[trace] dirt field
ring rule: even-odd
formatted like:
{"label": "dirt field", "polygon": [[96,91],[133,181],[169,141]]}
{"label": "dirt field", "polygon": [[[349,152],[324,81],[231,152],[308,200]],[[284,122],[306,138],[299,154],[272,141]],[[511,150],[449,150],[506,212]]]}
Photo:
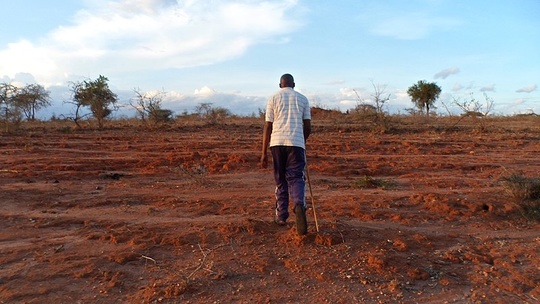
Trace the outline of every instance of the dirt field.
{"label": "dirt field", "polygon": [[398,125],[392,133],[377,134],[362,126],[334,121],[320,122],[314,117],[314,132],[308,143],[308,162],[319,232],[316,231],[313,208],[308,209],[309,234],[297,237],[292,218],[286,228],[273,224],[273,182],[271,169],[258,169],[263,122],[252,118],[213,126],[179,124],[156,130],[119,126],[99,131],[94,129],[42,128],[0,134],[0,303],[540,303],[540,223],[525,219],[499,179],[517,172],[529,177],[540,177],[540,120],[495,121],[481,131],[476,123],[451,128]]}

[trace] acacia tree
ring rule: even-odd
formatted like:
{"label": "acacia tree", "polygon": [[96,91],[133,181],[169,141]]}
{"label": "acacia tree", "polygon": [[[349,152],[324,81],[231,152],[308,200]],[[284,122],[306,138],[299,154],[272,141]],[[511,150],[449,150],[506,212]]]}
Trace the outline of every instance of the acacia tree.
{"label": "acacia tree", "polygon": [[42,86],[38,84],[31,84],[17,90],[13,98],[15,106],[21,110],[28,120],[35,120],[35,116],[36,112],[40,109],[51,105],[50,100],[50,93]]}
{"label": "acacia tree", "polygon": [[80,112],[81,107],[88,107],[94,117],[98,121],[98,125],[100,129],[103,127],[104,121],[112,112],[110,105],[114,107],[117,101],[117,95],[111,91],[108,85],[108,78],[101,75],[94,81],[89,80],[73,83],[72,86],[73,102],[76,106],[76,111],[74,120],[79,127],[78,121],[80,118]]}
{"label": "acacia tree", "polygon": [[429,120],[429,112],[431,107],[433,107],[434,103],[438,98],[441,92],[441,88],[435,83],[429,83],[423,80],[421,80],[412,86],[408,88],[407,93],[411,98],[411,99],[418,109],[422,111],[425,109],[426,119]]}

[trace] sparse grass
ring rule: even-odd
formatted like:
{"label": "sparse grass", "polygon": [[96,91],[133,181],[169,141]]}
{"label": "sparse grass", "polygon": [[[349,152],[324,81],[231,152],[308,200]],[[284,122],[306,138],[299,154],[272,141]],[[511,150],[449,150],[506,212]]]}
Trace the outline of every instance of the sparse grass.
{"label": "sparse grass", "polygon": [[508,177],[505,177],[500,180],[505,184],[507,192],[512,196],[524,216],[530,219],[534,219],[540,221],[540,178],[536,178],[526,177],[520,174],[513,174]]}
{"label": "sparse grass", "polygon": [[[389,114],[384,116],[388,125],[387,132],[395,134],[422,132],[433,129],[440,131],[453,131],[457,132],[464,131],[478,130],[478,125],[471,119],[464,119],[459,121],[460,117],[454,116],[433,116],[428,124],[420,117],[415,115]],[[335,128],[367,131],[381,131],[371,119],[358,119],[357,113],[345,113],[335,110],[326,110],[312,107],[312,122],[315,132],[320,128]],[[166,123],[157,129],[193,127],[221,127],[231,125],[243,125],[248,124],[261,126],[261,133],[264,119],[256,115],[246,116],[231,115],[221,120],[216,124],[209,124],[207,120],[201,118],[199,114],[178,114],[174,120]],[[488,132],[494,130],[504,130],[510,132],[524,132],[536,134],[540,131],[540,115],[515,115],[513,116],[487,116],[482,118],[485,122],[485,127],[483,131]],[[10,129],[6,130],[5,123],[0,117],[0,134],[16,131],[49,130],[55,130],[62,133],[76,132],[77,128],[73,121],[64,118],[60,119],[56,118],[46,121],[21,121],[19,126],[8,125]],[[124,128],[137,129],[143,131],[152,131],[145,127],[139,118],[118,117],[108,121],[104,129]],[[84,130],[91,130],[96,128],[96,124],[93,118],[85,118],[80,121]]]}
{"label": "sparse grass", "polygon": [[351,187],[353,188],[362,189],[371,188],[369,189],[378,188],[385,190],[388,190],[396,187],[397,183],[393,181],[390,181],[381,179],[377,179],[367,175],[360,178],[354,179],[351,183]]}
{"label": "sparse grass", "polygon": [[190,166],[184,165],[183,165],[179,167],[179,172],[186,176],[187,176],[190,181],[198,185],[205,185],[207,182],[206,176],[207,177],[209,171],[207,167],[201,164],[197,165]]}
{"label": "sparse grass", "polygon": [[72,133],[72,127],[68,126],[64,126],[57,129],[57,131],[61,133],[67,133],[65,134]]}

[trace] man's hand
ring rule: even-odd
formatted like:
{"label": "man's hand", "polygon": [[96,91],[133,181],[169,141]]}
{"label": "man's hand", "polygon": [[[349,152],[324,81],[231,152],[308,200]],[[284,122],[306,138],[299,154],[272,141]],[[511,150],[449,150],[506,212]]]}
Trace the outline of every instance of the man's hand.
{"label": "man's hand", "polygon": [[263,168],[267,168],[268,164],[268,158],[267,154],[269,145],[271,139],[271,135],[273,126],[273,123],[267,121],[264,126],[263,132],[262,149],[261,157],[260,162],[260,167]]}
{"label": "man's hand", "polygon": [[260,167],[264,169],[267,168],[268,164],[268,157],[266,153],[263,153],[261,156],[260,163]]}

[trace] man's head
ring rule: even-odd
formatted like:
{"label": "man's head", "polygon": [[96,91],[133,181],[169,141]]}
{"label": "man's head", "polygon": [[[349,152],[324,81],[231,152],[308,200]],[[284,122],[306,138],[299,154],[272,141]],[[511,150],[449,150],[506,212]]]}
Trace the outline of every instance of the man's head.
{"label": "man's head", "polygon": [[292,75],[290,74],[285,74],[281,76],[280,81],[279,87],[282,88],[289,87],[294,88],[295,86],[294,79]]}

